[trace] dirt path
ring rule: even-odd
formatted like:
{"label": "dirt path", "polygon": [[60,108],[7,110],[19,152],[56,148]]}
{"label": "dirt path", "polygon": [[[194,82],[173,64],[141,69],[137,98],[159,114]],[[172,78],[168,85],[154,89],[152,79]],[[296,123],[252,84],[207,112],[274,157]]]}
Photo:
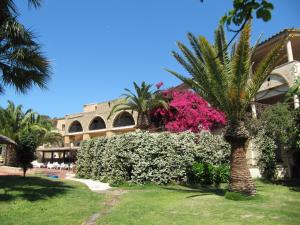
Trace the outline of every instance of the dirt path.
{"label": "dirt path", "polygon": [[104,203],[104,207],[101,211],[96,213],[89,217],[85,223],[82,224],[85,225],[96,225],[97,220],[109,213],[110,213],[113,207],[117,205],[120,201],[120,196],[126,192],[125,190],[117,189],[113,190],[108,190],[104,192],[98,192],[101,193],[105,193],[106,195],[106,199]]}

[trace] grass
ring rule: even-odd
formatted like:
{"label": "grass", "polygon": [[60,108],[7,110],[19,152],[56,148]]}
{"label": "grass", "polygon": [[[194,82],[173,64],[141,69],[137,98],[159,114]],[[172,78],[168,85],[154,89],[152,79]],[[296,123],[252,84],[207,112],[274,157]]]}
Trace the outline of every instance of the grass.
{"label": "grass", "polygon": [[0,225],[46,224],[57,225],[83,224],[92,214],[100,212],[101,217],[97,221],[99,225],[167,225],[224,224],[236,225],[241,224],[286,224],[299,224],[300,218],[300,187],[269,184],[257,180],[258,195],[252,198],[226,193],[226,187],[218,188],[206,187],[190,188],[176,185],[162,186],[151,185],[141,186],[123,186],[124,193],[120,196],[107,195],[91,192],[86,186],[75,182],[51,179],[35,176],[24,178],[17,176],[0,176]]}
{"label": "grass", "polygon": [[160,187],[156,186],[140,187],[125,187],[127,193],[122,195],[120,203],[111,210],[105,217],[98,220],[98,225],[130,225],[166,225],[177,225],[212,224],[216,225],[221,224],[229,224],[233,225],[238,224],[287,224],[299,224],[300,218],[300,189],[296,187],[294,188],[281,185],[268,184],[257,181],[258,194],[255,198],[247,199],[233,196],[231,200],[224,198],[226,192],[224,188],[219,189],[203,187],[197,188],[188,188],[180,186],[174,186]]}
{"label": "grass", "polygon": [[102,209],[102,203],[104,199],[104,196],[90,191],[86,186],[76,182],[66,181],[62,181],[55,179],[50,179],[36,176],[23,178],[19,176],[0,176],[0,225],[26,225],[30,224],[57,225],[82,224],[90,215]]}

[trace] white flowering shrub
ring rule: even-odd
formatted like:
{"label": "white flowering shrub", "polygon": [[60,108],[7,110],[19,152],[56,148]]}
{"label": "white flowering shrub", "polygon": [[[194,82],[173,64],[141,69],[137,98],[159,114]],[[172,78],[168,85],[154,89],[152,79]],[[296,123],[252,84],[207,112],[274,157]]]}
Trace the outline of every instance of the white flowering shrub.
{"label": "white flowering shrub", "polygon": [[213,164],[219,164],[228,163],[230,150],[229,145],[225,142],[221,136],[213,135],[205,133],[198,135],[189,132],[185,132],[177,134],[165,132],[163,133],[133,132],[115,136],[110,138],[102,137],[101,138],[83,141],[78,152],[77,173],[79,177],[98,179],[111,183],[121,183],[127,181],[140,184],[148,183],[165,184],[173,181],[178,182],[186,182],[187,178],[187,172],[192,166],[196,159]]}
{"label": "white flowering shrub", "polygon": [[223,137],[220,135],[213,135],[209,133],[205,132],[198,136],[196,141],[196,145],[194,146],[195,150],[195,155],[196,161],[213,165],[228,164],[229,164],[230,150],[230,144],[224,141]]}

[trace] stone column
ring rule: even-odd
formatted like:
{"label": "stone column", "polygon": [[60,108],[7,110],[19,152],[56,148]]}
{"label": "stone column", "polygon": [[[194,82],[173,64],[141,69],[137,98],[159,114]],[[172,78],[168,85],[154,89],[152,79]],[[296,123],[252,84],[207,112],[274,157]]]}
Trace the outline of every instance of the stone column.
{"label": "stone column", "polygon": [[86,140],[90,139],[90,135],[86,133],[87,134],[83,134],[83,140]]}
{"label": "stone column", "polygon": [[255,103],[253,103],[255,102],[251,103],[252,117],[253,118],[257,118],[257,115]]}
{"label": "stone column", "polygon": [[70,144],[70,137],[68,136],[64,136],[64,142],[66,143],[63,143],[67,146],[71,145]]}
{"label": "stone column", "polygon": [[[300,71],[299,70],[298,64],[294,64],[293,69],[292,71],[295,78],[295,81],[298,79]],[[299,101],[299,97],[298,95],[294,95],[293,97],[294,103],[294,107],[295,109],[299,108],[300,103]]]}
{"label": "stone column", "polygon": [[298,95],[294,95],[293,99],[294,97],[294,107],[295,109],[299,108],[300,102],[299,104],[299,99]]}
{"label": "stone column", "polygon": [[290,62],[294,60],[293,57],[293,53],[292,49],[291,40],[288,40],[288,41],[286,45],[287,50],[288,62]]}

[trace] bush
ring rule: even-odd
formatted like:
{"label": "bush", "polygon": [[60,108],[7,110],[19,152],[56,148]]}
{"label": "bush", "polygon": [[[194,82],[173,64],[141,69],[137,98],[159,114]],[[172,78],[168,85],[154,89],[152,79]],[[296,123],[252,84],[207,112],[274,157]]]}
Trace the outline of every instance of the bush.
{"label": "bush", "polygon": [[[201,159],[206,162],[214,164],[220,164],[229,160],[230,146],[220,136],[216,136],[206,133],[198,135],[190,132],[175,134],[166,132],[162,133],[135,132],[115,136],[110,138],[104,137],[83,141],[78,151],[77,174],[80,177],[98,179],[118,185],[124,182],[130,182],[140,184],[150,183],[163,184],[174,182],[187,182],[187,171],[190,171],[195,159]],[[215,156],[209,155],[215,152]],[[212,142],[207,145],[208,140]]]}
{"label": "bush", "polygon": [[275,151],[277,147],[274,140],[266,135],[262,132],[259,132],[255,138],[253,140],[255,149],[258,154],[257,162],[258,166],[263,178],[269,180],[273,180],[275,179],[277,175],[276,164],[276,156]]}
{"label": "bush", "polygon": [[194,184],[197,183],[208,185],[215,184],[213,185],[219,186],[220,183],[224,183],[228,182],[230,173],[229,165],[214,165],[206,163],[198,162],[197,162],[193,164],[193,165],[191,173],[189,175],[189,182]]}

